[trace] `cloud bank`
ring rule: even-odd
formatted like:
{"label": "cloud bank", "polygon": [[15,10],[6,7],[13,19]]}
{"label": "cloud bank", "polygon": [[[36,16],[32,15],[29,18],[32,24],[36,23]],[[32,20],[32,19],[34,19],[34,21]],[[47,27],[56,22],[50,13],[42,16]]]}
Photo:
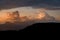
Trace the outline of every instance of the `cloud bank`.
{"label": "cloud bank", "polygon": [[[0,25],[1,26],[3,27],[0,27],[0,30],[20,30],[26,28],[26,27],[35,23],[42,22],[42,23],[47,22],[54,22],[55,20],[56,19],[52,16],[48,15],[45,11],[41,11],[37,12],[36,16],[32,17],[33,16],[26,17],[28,16],[21,16],[17,19],[19,19],[19,21],[15,18],[18,18],[15,16],[17,16],[16,12],[17,11],[12,12],[3,12],[1,13],[5,13],[7,14],[3,14],[1,19],[1,16],[0,19],[0,24],[4,24],[2,25]],[[14,24],[9,24],[12,23]],[[18,22],[18,23],[17,24],[17,22]],[[9,27],[9,25],[10,25],[10,26]],[[13,25],[14,25],[14,26],[13,27]],[[15,14],[16,14],[16,15],[15,15]]]}
{"label": "cloud bank", "polygon": [[[3,14],[0,18],[0,23],[10,22],[13,23],[17,22],[17,20],[18,18],[20,23],[21,22],[33,21],[33,20],[37,22],[39,20],[41,22],[45,22],[43,21],[48,22],[52,21],[51,22],[55,21],[55,18],[53,16],[47,15],[49,14],[44,11],[41,11],[41,10],[36,14],[37,15],[33,17],[31,16],[21,16],[20,17],[19,12],[13,11],[15,12],[6,12],[6,14]],[[19,19],[18,17],[19,14]],[[5,13],[5,12],[4,11],[4,13]],[[18,14],[18,15],[17,16],[17,14]]]}
{"label": "cloud bank", "polygon": [[45,11],[41,11],[37,14],[36,19],[40,21],[37,22],[55,22],[56,18],[55,20],[55,17],[51,16],[46,12]]}

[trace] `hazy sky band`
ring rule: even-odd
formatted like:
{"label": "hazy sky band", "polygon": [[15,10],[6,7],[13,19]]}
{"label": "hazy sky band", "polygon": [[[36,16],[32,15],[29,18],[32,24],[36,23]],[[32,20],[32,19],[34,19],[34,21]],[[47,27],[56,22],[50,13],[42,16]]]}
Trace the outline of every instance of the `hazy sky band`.
{"label": "hazy sky band", "polygon": [[0,0],[0,9],[7,9],[17,7],[23,7],[32,6],[34,8],[42,8],[40,7],[45,8],[51,9],[49,8],[54,9],[52,8],[60,9],[60,0]]}

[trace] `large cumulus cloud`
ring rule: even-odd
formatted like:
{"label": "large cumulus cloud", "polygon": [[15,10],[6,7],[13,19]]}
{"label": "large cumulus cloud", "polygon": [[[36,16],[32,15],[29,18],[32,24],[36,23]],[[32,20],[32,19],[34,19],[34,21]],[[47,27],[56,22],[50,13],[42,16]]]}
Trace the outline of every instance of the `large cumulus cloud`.
{"label": "large cumulus cloud", "polygon": [[55,17],[51,16],[46,12],[42,13],[44,14],[40,13],[36,16],[36,18],[38,21],[39,22],[55,22],[55,20],[56,22]]}

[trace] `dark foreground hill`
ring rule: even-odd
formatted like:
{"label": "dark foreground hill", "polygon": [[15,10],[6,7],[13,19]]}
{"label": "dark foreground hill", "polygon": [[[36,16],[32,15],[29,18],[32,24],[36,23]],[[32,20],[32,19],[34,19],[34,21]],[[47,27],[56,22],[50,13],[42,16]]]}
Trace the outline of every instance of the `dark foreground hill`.
{"label": "dark foreground hill", "polygon": [[[3,31],[17,31],[18,30],[19,32],[50,32],[51,31],[52,32],[60,31],[60,26],[59,26],[60,24],[57,23],[36,23],[29,26],[26,26],[25,28],[21,30],[22,27],[25,26],[25,25],[21,26],[22,24],[2,24],[2,25],[0,25],[0,32],[2,29]],[[4,30],[7,29],[7,30]],[[26,25],[27,25],[27,24]]]}
{"label": "dark foreground hill", "polygon": [[34,24],[30,26],[29,26],[26,28],[20,31],[23,32],[55,32],[60,31],[60,29],[59,24],[53,23],[37,23],[35,24]]}

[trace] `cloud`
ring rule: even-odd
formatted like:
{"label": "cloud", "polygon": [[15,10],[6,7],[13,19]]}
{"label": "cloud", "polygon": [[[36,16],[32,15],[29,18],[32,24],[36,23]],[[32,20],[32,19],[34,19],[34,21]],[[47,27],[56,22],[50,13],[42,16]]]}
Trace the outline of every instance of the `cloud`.
{"label": "cloud", "polygon": [[55,17],[51,16],[46,12],[45,11],[41,11],[37,14],[36,19],[39,20],[41,23],[41,21],[44,22],[51,22],[49,21],[54,22],[55,21]]}
{"label": "cloud", "polygon": [[33,7],[38,8],[38,7],[41,8],[39,7],[48,8],[55,8],[53,7],[57,8],[60,7],[60,0],[0,0],[0,9],[6,9],[19,7],[29,6],[33,6],[31,7],[35,8]]}
{"label": "cloud", "polygon": [[[15,13],[16,11],[13,12],[6,12],[6,13],[12,13],[11,15],[8,16],[11,17],[11,18],[8,18],[11,21],[7,22],[7,20],[5,22],[3,18],[3,21],[0,20],[0,22],[1,24],[5,24],[1,26],[2,28],[0,30],[20,30],[26,28],[27,26],[34,24],[34,23],[37,23],[37,22],[42,22],[42,21],[44,22],[45,21],[45,22],[52,21],[52,22],[55,21],[55,18],[53,16],[48,15],[47,13],[42,11],[42,12],[40,11],[40,12],[38,12],[38,14],[33,18],[30,15],[28,18],[27,16],[24,16],[20,18],[20,22],[22,20],[22,22],[20,24],[16,25],[15,24],[11,24],[11,25],[9,24],[9,22],[14,22],[15,23],[15,21],[11,19],[11,18],[13,18],[14,19],[14,15],[12,15],[13,13]],[[8,25],[8,27],[6,25]],[[2,17],[5,18],[5,17]],[[11,16],[12,15],[12,17]],[[34,18],[36,18],[34,19]],[[6,15],[7,16],[7,15]],[[1,19],[1,18],[0,18]],[[32,20],[33,19],[33,20]],[[7,24],[6,24],[7,23]],[[10,25],[10,26],[9,25]],[[14,25],[14,26],[13,26]],[[3,27],[2,26],[3,26]],[[5,26],[6,26],[6,27]]]}
{"label": "cloud", "polygon": [[[20,16],[20,18],[19,18],[21,22],[25,22],[26,21],[27,22],[27,21],[33,21],[34,20],[38,21],[39,20],[39,21],[55,21],[55,18],[52,16],[49,15],[48,13],[45,12],[45,9],[42,9],[34,12],[34,16],[33,15],[30,15],[30,16]],[[3,14],[0,16],[0,22],[2,20],[3,21],[6,22],[6,21],[10,21],[11,23],[12,21],[14,22],[14,20],[13,19],[15,19],[14,15],[16,16],[18,16],[15,14],[15,11],[14,12],[8,12],[8,11],[5,11],[5,12],[4,11],[1,12]],[[38,13],[35,13],[35,12],[38,12]],[[8,16],[8,14],[10,15]],[[14,13],[14,15],[13,14]],[[1,18],[3,18],[1,19]],[[43,10],[44,10],[44,11]],[[39,12],[38,11],[39,11]],[[33,12],[32,13],[33,13]],[[5,18],[5,19],[4,19]],[[2,19],[3,19],[3,20]]]}

